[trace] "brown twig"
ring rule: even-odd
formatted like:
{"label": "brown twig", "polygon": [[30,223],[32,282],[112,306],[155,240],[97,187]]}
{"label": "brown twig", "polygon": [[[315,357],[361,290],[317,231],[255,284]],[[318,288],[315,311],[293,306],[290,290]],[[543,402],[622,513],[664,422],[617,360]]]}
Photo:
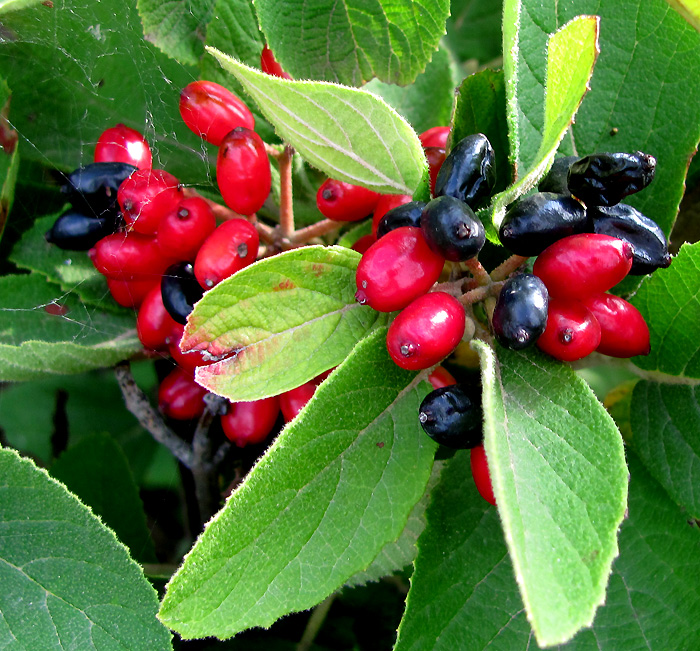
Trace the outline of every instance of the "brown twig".
{"label": "brown twig", "polygon": [[491,283],[491,278],[486,270],[480,262],[476,258],[472,258],[461,263],[473,276],[479,285],[487,285]]}
{"label": "brown twig", "polygon": [[291,146],[287,145],[284,149],[282,155],[277,159],[280,175],[280,204],[279,209],[280,227],[282,238],[290,238],[295,230],[293,206],[292,173],[292,166],[294,150]]}
{"label": "brown twig", "polygon": [[289,238],[290,241],[295,247],[306,243],[312,239],[332,232],[341,228],[344,223],[327,219],[325,219],[316,223],[293,232]]}
{"label": "brown twig", "polygon": [[494,281],[500,281],[504,280],[524,264],[528,259],[528,257],[516,255],[514,254],[507,259],[493,270],[490,275],[491,279]]}

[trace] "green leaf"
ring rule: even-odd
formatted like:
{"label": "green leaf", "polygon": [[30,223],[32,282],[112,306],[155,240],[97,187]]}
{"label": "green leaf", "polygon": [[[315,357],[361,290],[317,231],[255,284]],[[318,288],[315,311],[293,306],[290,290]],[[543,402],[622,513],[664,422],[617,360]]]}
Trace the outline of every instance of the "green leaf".
{"label": "green leaf", "polygon": [[338,246],[349,248],[363,236],[371,234],[372,230],[372,219],[361,221],[358,225],[352,227],[339,238],[336,244]]}
{"label": "green leaf", "polygon": [[410,125],[382,100],[369,92],[325,82],[291,81],[268,75],[249,67],[214,49],[208,48],[226,70],[233,74],[257,103],[265,116],[275,127],[280,137],[292,145],[310,163],[333,178],[363,186],[382,193],[411,194],[420,182],[426,163],[420,141]]}
{"label": "green leaf", "polygon": [[159,650],[172,648],[168,631],[156,621],[157,595],[144,577],[140,568],[129,556],[126,549],[104,525],[62,485],[12,450],[2,449],[0,455],[0,577],[3,588],[0,592],[0,646],[33,649],[111,649],[118,648]]}
{"label": "green leaf", "polygon": [[138,490],[124,453],[121,448],[109,434],[95,434],[86,438],[63,453],[50,468],[51,476],[60,481],[84,503],[88,505],[131,551],[132,556],[142,562],[155,562],[155,550],[151,539]]}
{"label": "green leaf", "polygon": [[418,543],[418,551],[405,610],[394,651],[430,649],[434,651],[457,651],[488,648],[523,649],[531,634],[514,577],[496,508],[489,506],[477,492],[470,472],[470,454],[469,450],[457,452],[447,463],[436,488],[426,515],[428,524]]}
{"label": "green leaf", "polygon": [[[542,129],[534,134],[527,134],[520,124],[531,117],[525,116],[521,98],[530,89],[525,78],[520,78],[525,62],[518,59],[518,46],[527,47],[517,33],[509,35],[510,53],[506,58],[507,66],[504,62],[511,161],[515,168],[516,183],[505,191],[496,196],[493,201],[493,223],[499,227],[505,213],[506,206],[531,189],[550,167],[557,149],[576,113],[588,86],[598,54],[598,38],[599,22],[597,16],[577,16],[548,38],[544,86],[546,90],[543,104],[538,107],[543,112]],[[524,157],[524,152],[533,149],[528,141],[522,142],[523,138],[532,138],[538,135],[538,147],[532,156]],[[534,128],[534,121],[529,128]]]}
{"label": "green leaf", "polygon": [[409,84],[425,69],[445,32],[445,22],[449,14],[449,0],[396,0],[392,2],[377,0],[346,0],[340,5],[330,0],[318,0],[311,5],[290,3],[279,0],[254,0],[262,29],[276,57],[286,71],[295,78],[320,79],[358,86],[374,77],[389,83]]}
{"label": "green leaf", "polygon": [[411,511],[424,492],[431,470],[436,445],[424,434],[416,416],[418,407],[429,388],[426,382],[418,385],[415,374],[399,369],[388,357],[385,344],[386,329],[379,330],[359,344],[351,356],[337,369],[333,382],[322,384],[301,415],[287,427],[210,524],[168,586],[159,617],[185,638],[208,636],[225,638],[253,625],[267,627],[284,614],[313,607],[358,572],[367,568],[386,544],[399,538]]}
{"label": "green leaf", "polygon": [[40,273],[50,281],[59,285],[64,291],[73,293],[85,303],[105,310],[123,315],[133,313],[118,305],[111,296],[104,276],[97,271],[86,253],[81,251],[67,251],[48,243],[45,238],[45,234],[52,226],[58,216],[56,214],[36,219],[31,228],[26,231],[12,249],[9,260],[20,268]]}
{"label": "green leaf", "polygon": [[633,362],[642,369],[685,378],[700,378],[700,342],[697,336],[697,325],[700,320],[700,244],[682,246],[669,268],[657,270],[652,276],[646,278],[635,296],[630,299],[633,305],[639,309],[649,326],[651,351],[647,357],[633,357]]}
{"label": "green leaf", "polygon": [[[496,651],[528,650],[534,646],[495,510],[477,496],[470,477],[468,453],[458,453],[443,473],[427,515],[429,524],[419,543],[420,547],[396,650],[468,651],[487,648]],[[598,610],[592,628],[579,632],[574,639],[558,648],[568,650],[634,651],[638,649],[694,649],[700,615],[700,561],[696,550],[700,541],[697,527],[688,526],[687,517],[677,509],[633,454],[628,453],[631,476],[629,490],[629,514],[620,528],[620,556],[615,562],[608,588],[605,605]]]}
{"label": "green leaf", "polygon": [[697,494],[697,487],[700,483],[700,476],[697,469],[700,461],[700,386],[669,385],[646,381],[639,381],[634,388],[631,407],[632,445],[647,469],[677,503],[687,509],[688,513],[696,518],[700,518],[700,498]]}
{"label": "green leaf", "polygon": [[164,3],[157,0],[137,0],[137,6],[143,25],[145,39],[154,44],[166,54],[184,64],[196,65],[204,52],[203,37],[214,11],[215,0],[180,0]]}
{"label": "green leaf", "polygon": [[49,374],[70,374],[112,365],[139,352],[142,347],[136,335],[134,317],[102,313],[82,303],[74,296],[47,282],[40,275],[8,276],[0,278],[0,380],[29,380]]}
{"label": "green leaf", "polygon": [[386,321],[387,317],[355,301],[355,271],[361,256],[354,251],[340,247],[308,246],[264,259],[244,269],[206,293],[189,317],[181,345],[182,350],[205,350],[214,357],[235,352],[234,356],[216,364],[198,368],[197,381],[211,391],[235,401],[247,401],[275,395],[296,387],[342,362],[360,340]]}
{"label": "green leaf", "polygon": [[481,358],[484,393],[485,443],[494,490],[508,546],[530,622],[540,646],[565,642],[579,629],[591,624],[597,607],[603,603],[612,561],[618,555],[617,530],[624,515],[627,495],[627,471],[621,437],[612,420],[586,384],[567,366],[535,351],[527,355],[499,348],[497,358],[488,346],[475,343]]}
{"label": "green leaf", "polygon": [[446,25],[447,31],[445,39],[449,48],[460,61],[465,61],[473,59],[482,64],[487,63],[502,57],[502,0],[452,0],[450,9],[451,13]]}
{"label": "green leaf", "polygon": [[697,30],[700,31],[700,6],[696,0],[667,0],[671,7],[672,7],[691,25]]}
{"label": "green leaf", "polygon": [[505,83],[502,71],[493,71],[487,69],[466,77],[457,90],[451,135],[451,143],[455,144],[465,137],[477,133],[482,133],[487,136],[494,149],[496,165],[496,191],[503,190],[513,180],[508,158],[507,126],[505,104]]}
{"label": "green leaf", "polygon": [[94,144],[103,130],[121,122],[144,133],[154,152],[154,167],[165,167],[185,184],[204,183],[211,186],[208,155],[204,154],[201,139],[188,130],[178,113],[179,91],[196,76],[196,70],[173,61],[144,40],[135,0],[120,3],[117,11],[111,2],[93,2],[87,7],[76,0],[66,0],[60,3],[41,3],[3,15],[4,36],[0,45],[0,72],[13,90],[11,120],[21,139],[27,141],[21,156],[61,170],[70,170],[92,161]]}
{"label": "green leaf", "polygon": [[[457,82],[448,52],[442,48],[437,50],[424,72],[420,74],[412,84],[405,86],[385,83],[375,79],[364,86],[365,89],[381,97],[411,124],[416,131],[420,133],[434,126],[447,126],[450,121],[455,87]],[[428,103],[425,97],[431,97]]]}

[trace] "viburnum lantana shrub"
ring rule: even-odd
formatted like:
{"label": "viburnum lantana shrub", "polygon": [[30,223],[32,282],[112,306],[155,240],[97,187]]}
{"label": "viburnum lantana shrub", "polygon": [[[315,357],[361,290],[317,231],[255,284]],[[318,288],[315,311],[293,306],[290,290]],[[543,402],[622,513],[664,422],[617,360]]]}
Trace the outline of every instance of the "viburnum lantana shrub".
{"label": "viburnum lantana shrub", "polygon": [[700,331],[697,146],[700,136],[700,25],[690,3],[659,0],[548,0],[292,3],[275,0],[212,0],[199,3],[0,3],[0,235],[0,444],[0,647],[169,649],[199,637],[220,648],[394,648],[398,651],[541,647],[691,649],[700,635]]}

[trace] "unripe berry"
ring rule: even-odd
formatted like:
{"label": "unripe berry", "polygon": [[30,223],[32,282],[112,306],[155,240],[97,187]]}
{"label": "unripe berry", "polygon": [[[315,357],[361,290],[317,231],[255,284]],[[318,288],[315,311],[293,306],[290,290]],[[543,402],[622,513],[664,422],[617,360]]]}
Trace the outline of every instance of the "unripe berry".
{"label": "unripe berry", "polygon": [[481,496],[489,503],[495,506],[496,502],[494,494],[485,451],[483,445],[475,446],[471,451],[470,463],[473,478],[477,489]]}
{"label": "unripe berry", "polygon": [[591,312],[579,300],[573,300],[550,298],[547,325],[545,331],[537,340],[537,344],[540,349],[559,360],[566,361],[574,361],[585,357],[596,350],[601,340],[601,328],[598,322]]}
{"label": "unripe berry", "polygon": [[205,290],[210,288],[256,260],[259,244],[259,237],[254,226],[244,219],[235,218],[223,223],[214,230],[201,246],[194,263],[194,273],[199,283]]}
{"label": "unripe berry", "polygon": [[428,380],[434,389],[457,384],[456,380],[451,373],[441,366],[437,366],[428,377]]}
{"label": "unripe berry", "polygon": [[126,222],[133,230],[143,234],[155,234],[163,217],[174,208],[184,196],[177,178],[164,170],[158,169],[145,169],[136,171],[120,185],[117,194],[119,205]]}
{"label": "unripe berry", "polygon": [[284,79],[291,79],[290,75],[284,71],[280,64],[278,63],[269,47],[265,45],[262,50],[261,55],[261,68],[264,73]]}
{"label": "unripe berry", "polygon": [[160,277],[168,266],[173,263],[172,259],[164,257],[154,237],[135,232],[124,233],[120,232],[105,236],[88,252],[97,271],[110,278],[117,280],[154,280]]}
{"label": "unripe berry", "polygon": [[223,137],[217,159],[217,184],[227,206],[241,215],[252,215],[262,207],[271,190],[271,171],[270,164],[263,141],[257,133],[243,127],[238,127]]}
{"label": "unripe berry", "polygon": [[245,104],[226,88],[214,82],[201,80],[189,84],[181,91],[179,107],[181,116],[188,127],[195,133],[211,144],[219,146],[227,134],[236,127],[243,127],[253,130],[255,125],[253,115]]}
{"label": "unripe berry", "polygon": [[364,187],[333,179],[326,179],[317,192],[316,199],[318,209],[326,218],[336,221],[358,221],[372,214],[380,199],[381,195]]}
{"label": "unripe berry", "polygon": [[376,310],[383,312],[389,312],[402,309],[419,296],[426,293],[438,279],[444,265],[444,259],[429,248],[420,228],[402,227],[388,233],[369,248],[358,265],[356,276],[357,291],[354,298],[360,303],[369,305]]}
{"label": "unripe berry", "polygon": [[161,290],[159,282],[144,298],[139,309],[137,317],[137,332],[139,339],[145,348],[153,350],[166,350],[170,343],[175,340],[179,341],[181,334],[182,326],[175,322],[168,313],[163,304]]}
{"label": "unripe berry", "polygon": [[228,412],[221,419],[221,424],[227,438],[239,447],[243,447],[260,443],[265,440],[272,430],[277,420],[280,410],[280,401],[278,395],[269,398],[248,402],[237,402],[229,404]]}
{"label": "unripe berry", "polygon": [[626,358],[638,355],[647,355],[650,351],[650,335],[648,327],[642,315],[633,305],[621,298],[610,294],[598,294],[582,300],[583,304],[589,309],[599,323],[601,330],[601,339],[596,351],[606,355],[621,358]]}
{"label": "unripe berry", "polygon": [[435,195],[435,188],[437,177],[446,157],[446,152],[444,148],[440,147],[429,147],[424,149],[429,168],[429,184],[431,195]]}
{"label": "unripe berry", "polygon": [[425,131],[419,135],[419,140],[424,148],[434,147],[445,148],[450,131],[450,127],[446,126],[436,126],[438,127],[433,127]]}
{"label": "unripe berry", "polygon": [[183,260],[194,260],[201,246],[206,239],[216,228],[216,221],[213,213],[206,201],[200,197],[190,197],[181,200],[176,206],[161,219],[156,237],[159,248],[168,257]]}
{"label": "unripe berry", "polygon": [[376,236],[372,234],[368,234],[359,238],[351,247],[352,249],[361,254],[364,254],[376,241]]}
{"label": "unripe berry", "polygon": [[140,281],[129,281],[117,280],[106,278],[107,285],[112,296],[116,302],[124,307],[137,308],[141,305],[146,296],[154,287],[158,287],[160,283],[160,279],[152,279]]}
{"label": "unripe berry", "polygon": [[550,246],[539,255],[533,266],[533,273],[545,283],[551,297],[580,299],[609,290],[626,276],[632,266],[632,247],[626,242],[609,236],[584,233],[563,238]]}
{"label": "unripe berry", "polygon": [[317,384],[312,381],[310,381],[302,385],[284,393],[279,396],[280,406],[285,422],[289,422],[294,419],[312,398],[317,388]]}
{"label": "unripe berry", "polygon": [[178,420],[192,420],[202,415],[206,406],[204,399],[208,392],[196,383],[192,375],[179,368],[175,368],[164,379],[159,386],[158,399],[159,408],[163,414],[170,418]]}
{"label": "unripe berry", "polygon": [[408,370],[419,370],[431,367],[451,353],[460,341],[464,333],[466,317],[464,307],[455,297],[443,292],[432,292],[419,297],[401,311],[389,328],[386,341],[388,352],[397,365]]}
{"label": "unripe berry", "polygon": [[120,123],[115,126],[107,129],[100,135],[95,148],[94,157],[94,162],[121,162],[130,164],[140,169],[147,169],[152,167],[152,156],[150,148],[143,134]]}

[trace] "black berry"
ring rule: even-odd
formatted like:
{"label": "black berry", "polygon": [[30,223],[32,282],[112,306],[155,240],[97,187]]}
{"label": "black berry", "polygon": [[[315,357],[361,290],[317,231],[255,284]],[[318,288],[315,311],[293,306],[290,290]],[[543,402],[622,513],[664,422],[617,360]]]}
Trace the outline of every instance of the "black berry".
{"label": "black berry", "polygon": [[497,341],[503,346],[515,350],[523,349],[533,344],[544,331],[547,323],[549,297],[547,289],[543,282],[536,276],[529,274],[523,274],[511,278],[505,283],[500,293],[493,313],[492,324]]}
{"label": "black berry", "polygon": [[459,141],[452,149],[446,158],[437,175],[434,192],[435,196],[450,196],[466,203],[475,211],[487,203],[495,184],[495,156],[494,151],[488,139],[482,134],[473,134]]}
{"label": "black berry", "polygon": [[117,202],[117,191],[122,182],[132,174],[137,168],[130,164],[119,162],[100,162],[86,165],[77,169],[68,176],[65,184],[61,187],[61,191],[74,208],[79,212],[89,216],[103,216],[106,212],[114,217],[120,211]]}
{"label": "black berry", "polygon": [[429,202],[423,210],[420,222],[424,237],[431,249],[446,259],[452,261],[465,261],[477,255],[485,243],[485,231],[482,223],[467,204],[450,196],[440,196]]}
{"label": "black berry", "polygon": [[639,151],[634,153],[600,153],[587,156],[573,163],[569,171],[568,185],[569,191],[588,206],[611,206],[617,204],[625,197],[643,189],[653,180],[656,162],[654,157]]}
{"label": "black berry", "polygon": [[397,206],[386,212],[379,222],[376,234],[377,239],[394,229],[405,226],[420,227],[420,222],[421,214],[426,204],[419,201],[411,201],[411,202]]}
{"label": "black berry", "polygon": [[658,268],[667,268],[671,262],[671,257],[669,253],[665,234],[655,222],[627,204],[621,203],[610,207],[595,207],[589,210],[593,232],[611,236],[627,241],[632,247],[633,262],[629,275],[645,275],[652,272]]}
{"label": "black berry", "polygon": [[166,270],[161,282],[161,290],[163,305],[170,316],[178,323],[186,324],[186,320],[194,305],[203,296],[203,290],[194,275],[193,265],[188,262],[180,262],[171,266]]}
{"label": "black berry", "polygon": [[575,156],[568,156],[570,157],[559,158],[555,160],[547,174],[542,179],[538,185],[538,190],[542,192],[551,192],[557,194],[569,195],[568,180],[569,169],[574,162],[579,158]]}
{"label": "black berry", "polygon": [[54,223],[52,227],[45,235],[46,241],[64,250],[85,251],[91,249],[100,240],[114,231],[114,220],[110,217],[92,217],[73,211],[68,211],[60,216]]}
{"label": "black berry", "polygon": [[424,430],[433,440],[442,445],[456,449],[463,449],[472,448],[480,444],[483,438],[482,429],[482,420],[481,393],[480,387],[468,387],[464,385],[452,385],[437,389],[428,394],[421,404],[419,411],[419,420]]}

